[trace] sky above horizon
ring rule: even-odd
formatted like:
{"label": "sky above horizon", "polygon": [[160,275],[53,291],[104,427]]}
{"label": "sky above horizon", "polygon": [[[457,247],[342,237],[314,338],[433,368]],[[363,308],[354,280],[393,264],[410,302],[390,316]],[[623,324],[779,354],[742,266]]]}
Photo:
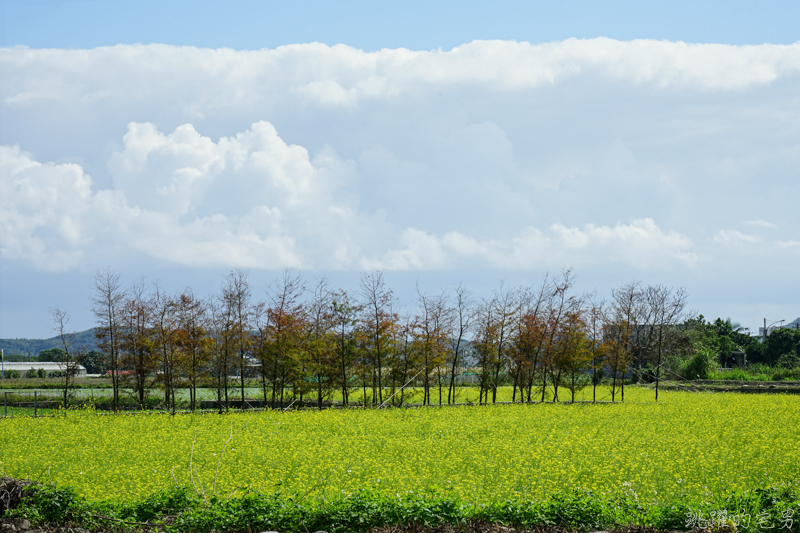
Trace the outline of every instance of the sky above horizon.
{"label": "sky above horizon", "polygon": [[361,272],[381,269],[403,305],[413,309],[416,283],[427,293],[462,283],[478,298],[489,296],[501,283],[535,285],[548,273],[572,266],[580,289],[607,297],[610,289],[632,280],[688,289],[690,307],[708,318],[729,317],[755,330],[763,321],[794,320],[800,313],[794,268],[800,258],[797,207],[800,196],[800,88],[800,4],[789,2],[388,2],[239,2],[5,1],[0,10],[0,338],[52,336],[48,308],[59,304],[71,312],[76,331],[93,326],[89,305],[93,273],[110,267],[129,285],[144,276],[172,292],[191,286],[199,295],[213,294],[231,268],[248,269],[254,289],[266,288],[286,268],[298,269],[310,280],[326,275],[334,285],[355,290]]}

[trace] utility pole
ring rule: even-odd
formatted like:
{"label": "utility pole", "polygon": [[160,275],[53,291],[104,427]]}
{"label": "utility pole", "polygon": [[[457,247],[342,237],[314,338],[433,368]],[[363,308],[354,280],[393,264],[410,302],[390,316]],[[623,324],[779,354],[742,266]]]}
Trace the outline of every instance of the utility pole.
{"label": "utility pole", "polygon": [[0,379],[4,379],[4,350],[0,348]]}

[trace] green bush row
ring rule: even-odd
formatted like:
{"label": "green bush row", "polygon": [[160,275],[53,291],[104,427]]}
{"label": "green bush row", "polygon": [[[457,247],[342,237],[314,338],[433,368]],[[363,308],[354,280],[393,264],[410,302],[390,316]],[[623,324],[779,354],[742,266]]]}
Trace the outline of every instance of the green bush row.
{"label": "green bush row", "polygon": [[165,525],[166,530],[178,532],[247,531],[327,531],[331,533],[366,531],[373,527],[409,524],[434,526],[446,523],[457,526],[472,523],[487,523],[529,528],[552,526],[582,531],[619,529],[634,526],[652,527],[660,530],[761,531],[798,531],[800,509],[797,489],[792,487],[767,487],[743,493],[735,493],[711,503],[707,501],[689,502],[678,499],[668,502],[644,502],[632,490],[614,495],[578,490],[558,493],[542,501],[521,501],[511,500],[477,504],[457,500],[436,493],[408,493],[391,497],[365,491],[333,500],[319,501],[304,500],[302,495],[248,493],[239,497],[202,499],[186,486],[165,491],[137,501],[92,503],[77,495],[74,489],[42,485],[29,487],[21,505],[7,514],[28,518],[34,525],[72,524],[95,529],[138,529],[142,523]]}
{"label": "green bush row", "polygon": [[772,367],[762,364],[757,363],[748,366],[747,368],[734,368],[722,371],[709,372],[708,378],[716,380],[751,381],[795,381],[800,380],[800,367]]}
{"label": "green bush row", "polygon": [[8,370],[4,372],[4,379],[46,379],[61,378],[64,376],[64,372],[60,371],[53,371],[49,372],[42,368],[36,369],[32,368],[23,373],[18,370]]}
{"label": "green bush row", "polygon": [[[6,375],[4,380],[0,381],[0,389],[63,389],[63,380],[59,379],[39,378],[25,378],[21,376],[15,378],[8,375],[10,371],[17,373],[20,371],[14,371],[6,370]],[[70,384],[70,389],[88,389],[111,388],[110,382],[94,378],[79,378]]]}

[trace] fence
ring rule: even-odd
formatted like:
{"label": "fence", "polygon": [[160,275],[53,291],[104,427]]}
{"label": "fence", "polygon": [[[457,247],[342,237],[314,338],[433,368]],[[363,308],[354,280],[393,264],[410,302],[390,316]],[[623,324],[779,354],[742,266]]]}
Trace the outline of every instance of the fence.
{"label": "fence", "polygon": [[[24,416],[33,417],[55,416],[62,411],[63,401],[63,391],[17,391],[0,392],[0,413],[4,417]],[[174,413],[199,413],[276,411],[315,410],[319,408],[316,401],[305,400],[301,402],[296,398],[289,398],[284,405],[249,398],[244,401],[232,399],[220,402],[216,400],[199,400],[196,408],[193,412],[185,404],[175,409]],[[435,408],[465,406],[478,406],[477,395],[473,398],[461,397],[451,403],[438,404],[435,400],[427,405],[418,402],[419,398],[404,402],[400,405],[383,404],[379,405],[365,405],[360,402],[354,402],[345,407],[341,402],[324,401],[322,409],[373,409],[401,407],[406,408]],[[117,410],[129,414],[158,412],[165,413],[172,413],[172,409],[167,409],[162,405],[149,405],[144,408],[128,406],[123,406]],[[91,404],[91,400],[98,399],[90,392],[86,393],[77,392],[69,398],[68,408],[79,408]],[[565,399],[560,403],[569,404],[610,404],[608,395],[603,395],[596,401],[576,398],[574,402]],[[498,394],[497,401],[486,401],[484,405],[497,404],[519,404],[528,403],[520,400],[514,402],[502,394]],[[107,408],[100,408],[98,412],[113,413]],[[553,403],[551,397],[543,403]],[[538,404],[542,402],[534,401],[529,403]],[[478,389],[472,388],[473,392],[477,393]]]}
{"label": "fence", "polygon": [[57,391],[34,391],[30,392],[2,392],[2,402],[3,416],[38,416],[51,414],[63,405],[63,396]]}

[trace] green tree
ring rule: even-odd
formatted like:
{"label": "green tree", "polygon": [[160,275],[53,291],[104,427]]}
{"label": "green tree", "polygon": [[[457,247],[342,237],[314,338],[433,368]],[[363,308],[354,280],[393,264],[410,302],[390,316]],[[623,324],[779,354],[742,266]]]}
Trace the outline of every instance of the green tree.
{"label": "green tree", "polygon": [[786,328],[781,328],[771,332],[764,343],[763,354],[764,361],[771,366],[775,366],[782,357],[792,353],[800,353],[800,331]]}
{"label": "green tree", "polygon": [[86,368],[87,374],[102,374],[107,371],[107,367],[104,354],[95,350],[91,350],[84,355],[80,363]]}
{"label": "green tree", "polygon": [[43,350],[38,354],[38,362],[58,362],[63,361],[66,356],[66,352],[64,350],[57,348],[53,348],[49,349]]}
{"label": "green tree", "polygon": [[764,355],[764,347],[757,338],[744,333],[744,329],[737,323],[728,318],[724,320],[718,318],[713,322],[707,322],[702,314],[684,323],[691,339],[691,346],[701,345],[712,349],[718,358],[718,362],[724,366],[728,366],[734,363],[732,355],[734,350],[744,351],[747,362],[766,362]]}

